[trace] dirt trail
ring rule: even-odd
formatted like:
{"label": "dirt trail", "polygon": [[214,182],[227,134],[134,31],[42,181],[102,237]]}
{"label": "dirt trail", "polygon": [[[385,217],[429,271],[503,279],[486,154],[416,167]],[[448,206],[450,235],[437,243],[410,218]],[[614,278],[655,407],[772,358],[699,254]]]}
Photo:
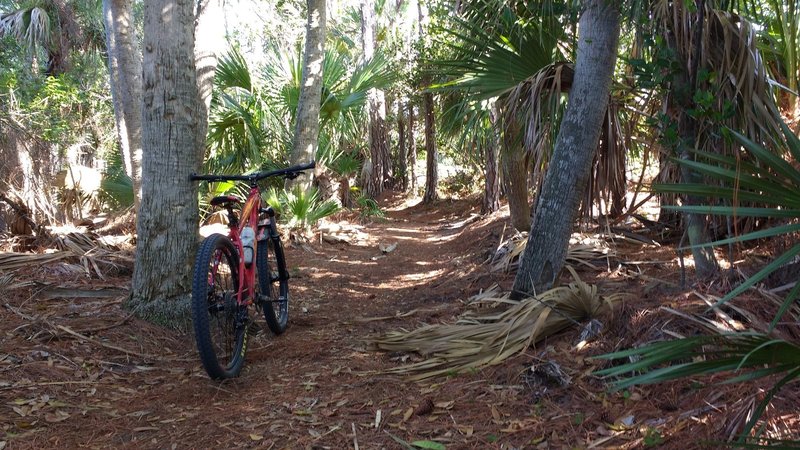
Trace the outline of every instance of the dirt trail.
{"label": "dirt trail", "polygon": [[[199,366],[191,335],[180,335],[128,317],[116,303],[100,298],[39,299],[38,286],[17,289],[1,311],[6,341],[0,354],[0,420],[9,448],[75,447],[180,448],[236,447],[327,448],[398,448],[390,433],[409,441],[462,434],[449,415],[420,411],[428,431],[416,430],[406,412],[438,399],[435,388],[406,383],[399,379],[376,375],[376,371],[399,363],[390,357],[367,350],[366,341],[382,330],[450,318],[460,309],[458,301],[477,289],[471,285],[479,276],[491,277],[480,264],[499,237],[477,227],[502,226],[499,222],[474,221],[475,206],[467,202],[444,202],[433,208],[414,207],[392,198],[386,205],[387,220],[347,227],[360,231],[351,244],[314,243],[305,249],[294,247],[287,251],[293,278],[290,285],[292,298],[289,330],[279,338],[263,333],[251,340],[242,377],[222,383],[211,382]],[[82,288],[100,288],[116,282],[82,281],[61,283]],[[383,254],[378,244],[397,244],[393,251]],[[59,326],[87,335],[91,340],[79,339]],[[412,313],[398,319],[386,317]],[[491,419],[489,409],[480,414]],[[382,416],[376,429],[376,414]]]}
{"label": "dirt trail", "polygon": [[[80,268],[55,264],[2,278],[0,306],[0,448],[261,448],[402,449],[417,441],[437,441],[448,449],[583,448],[595,443],[598,448],[700,448],[702,440],[725,439],[751,397],[742,398],[739,386],[677,382],[609,394],[605,383],[590,374],[601,364],[586,357],[663,336],[667,329],[687,334],[695,331],[677,326],[676,317],[665,313],[658,306],[685,307],[693,301],[691,290],[677,291],[651,280],[677,276],[671,249],[633,246],[624,250],[629,261],[661,260],[638,268],[645,275],[636,279],[618,278],[615,271],[580,272],[583,280],[600,284],[603,292],[627,292],[634,295],[587,354],[572,346],[580,330],[567,330],[504,364],[472,373],[416,383],[381,374],[385,369],[416,360],[416,356],[372,352],[367,342],[386,330],[411,329],[422,323],[451,322],[463,309],[463,300],[496,282],[508,289],[511,276],[490,273],[484,261],[507,232],[505,216],[477,218],[477,200],[443,201],[428,208],[391,196],[382,203],[388,219],[365,224],[349,223],[346,228],[358,231],[350,244],[313,243],[288,249],[291,300],[289,329],[279,338],[263,332],[251,340],[242,376],[220,383],[209,380],[199,363],[191,334],[175,333],[130,317],[120,306],[119,287],[129,285],[129,277],[103,280],[85,278]],[[544,360],[556,360],[573,380],[569,387],[536,386],[529,381],[528,367]],[[795,409],[800,393],[788,391],[773,404],[776,415],[794,412],[796,419],[782,422],[800,425]],[[384,254],[378,247],[395,245],[395,250]],[[70,296],[70,288],[79,288],[83,294]],[[97,295],[85,296],[86,289],[97,289]],[[694,312],[706,309],[695,301]]]}

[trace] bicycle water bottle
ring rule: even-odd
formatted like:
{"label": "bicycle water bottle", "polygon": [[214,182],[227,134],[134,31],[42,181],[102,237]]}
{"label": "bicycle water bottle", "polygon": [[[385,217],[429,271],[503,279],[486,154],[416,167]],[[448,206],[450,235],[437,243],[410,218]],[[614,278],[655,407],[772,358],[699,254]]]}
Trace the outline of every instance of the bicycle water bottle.
{"label": "bicycle water bottle", "polygon": [[254,247],[255,233],[252,227],[243,227],[240,237],[242,243],[244,254],[244,260],[245,264],[251,264],[253,260],[254,252]]}

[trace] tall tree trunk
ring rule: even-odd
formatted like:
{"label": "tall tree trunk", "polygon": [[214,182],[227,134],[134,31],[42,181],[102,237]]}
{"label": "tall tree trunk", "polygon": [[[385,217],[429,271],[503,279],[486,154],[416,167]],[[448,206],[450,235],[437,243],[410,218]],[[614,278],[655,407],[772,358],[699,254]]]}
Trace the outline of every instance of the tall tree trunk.
{"label": "tall tree trunk", "polygon": [[620,28],[619,10],[613,3],[602,0],[584,0],[580,21],[574,82],[570,92],[567,106],[541,192],[538,197],[536,210],[528,240],[512,289],[512,298],[518,298],[551,288],[563,266],[573,225],[588,178],[593,156],[596,150],[607,105],[615,62]]}
{"label": "tall tree trunk", "polygon": [[[697,79],[699,63],[702,53],[701,38],[703,31],[705,9],[704,0],[698,0],[694,34],[694,44],[693,55],[684,62],[684,69],[675,78],[673,89],[674,94],[673,98],[679,119],[678,124],[678,133],[681,139],[677,153],[681,160],[693,160],[691,149],[697,148],[697,120],[687,112],[697,108],[693,98],[697,88]],[[712,247],[698,247],[711,241],[708,231],[708,223],[704,215],[687,213],[685,222],[686,230],[692,250],[696,275],[703,280],[711,278],[719,273],[719,268]],[[702,183],[702,177],[689,167],[682,165],[680,169],[682,183]],[[698,198],[690,195],[685,198],[686,205],[698,205],[703,202]]]}
{"label": "tall tree trunk", "polygon": [[438,156],[438,152],[437,148],[433,104],[433,95],[429,91],[423,94],[425,128],[426,150],[427,155],[426,178],[425,190],[423,198],[423,203],[431,203],[438,199],[438,194],[436,190],[438,185],[438,168],[437,164]]}
{"label": "tall tree trunk", "polygon": [[142,55],[138,45],[132,9],[132,0],[103,0],[103,9],[106,37],[110,83],[119,143],[125,165],[127,175],[131,178],[134,191],[134,207],[137,212],[141,204],[142,122],[141,96],[142,88]]}
{"label": "tall tree trunk", "polygon": [[197,241],[197,195],[194,183],[189,182],[188,176],[199,168],[196,145],[201,104],[198,89],[194,50],[194,2],[167,0],[153,0],[145,3],[144,24],[143,93],[143,133],[142,202],[138,217],[138,237],[131,295],[128,305],[142,317],[155,322],[180,327],[186,327],[191,287],[192,263]]}
{"label": "tall tree trunk", "polygon": [[397,107],[398,144],[398,168],[399,174],[397,174],[401,189],[405,193],[408,189],[408,167],[407,169],[408,154],[406,146],[405,111],[404,105],[402,101],[398,100]]}
{"label": "tall tree trunk", "polygon": [[416,196],[417,183],[416,170],[416,159],[417,153],[414,130],[415,124],[415,116],[413,104],[409,101],[408,108],[408,126],[407,130],[408,136],[408,163],[410,167],[410,188],[414,196]]}
{"label": "tall tree trunk", "polygon": [[531,215],[532,209],[529,195],[528,180],[529,171],[528,160],[521,143],[520,128],[515,119],[506,117],[500,110],[501,106],[498,101],[494,108],[494,113],[502,125],[503,131],[501,141],[503,146],[501,156],[503,175],[503,182],[508,202],[512,225],[517,230],[521,232],[530,230],[531,225]]}
{"label": "tall tree trunk", "polygon": [[[293,165],[305,163],[314,160],[318,147],[320,106],[323,81],[323,67],[326,26],[326,9],[325,0],[307,0],[307,22],[305,47],[300,95],[297,109],[293,148],[290,161]],[[293,180],[287,180],[286,185],[287,189],[298,186],[306,191],[311,185],[311,177],[304,176]]]}
{"label": "tall tree trunk", "polygon": [[[382,91],[371,89],[367,94],[370,123],[368,131],[369,151],[369,161],[365,163],[366,182],[366,194],[374,199],[383,192],[388,161],[386,158],[389,154],[385,120],[386,116],[385,96]],[[374,6],[371,0],[361,0],[360,5],[361,16],[362,48],[364,60],[368,61],[374,57],[375,49],[375,27]]]}
{"label": "tall tree trunk", "polygon": [[484,166],[485,186],[483,200],[481,210],[481,214],[489,214],[500,209],[500,204],[499,200],[500,194],[500,180],[498,166],[498,137],[495,131],[499,129],[498,124],[498,118],[495,110],[493,109],[490,115],[492,131],[492,136],[488,138],[484,144]]}

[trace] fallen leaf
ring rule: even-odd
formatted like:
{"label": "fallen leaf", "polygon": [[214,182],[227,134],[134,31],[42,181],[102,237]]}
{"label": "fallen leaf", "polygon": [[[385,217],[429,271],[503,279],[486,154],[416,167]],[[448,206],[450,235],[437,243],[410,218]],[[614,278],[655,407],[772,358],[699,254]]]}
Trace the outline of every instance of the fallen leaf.
{"label": "fallen leaf", "polygon": [[472,426],[458,426],[458,431],[463,434],[467,437],[471,437],[474,433],[474,427]]}
{"label": "fallen leaf", "polygon": [[438,402],[433,405],[437,408],[446,409],[448,410],[452,408],[455,402],[453,401],[449,401],[447,402]]}
{"label": "fallen leaf", "polygon": [[259,441],[263,439],[264,437],[264,436],[256,434],[250,434],[249,436],[252,441]]}
{"label": "fallen leaf", "polygon": [[499,421],[501,418],[501,416],[495,405],[492,405],[491,408],[491,414],[494,420],[495,420]]}
{"label": "fallen leaf", "polygon": [[410,419],[414,412],[414,409],[410,407],[405,411],[405,412],[403,416],[403,422],[407,421]]}
{"label": "fallen leaf", "polygon": [[430,450],[446,450],[446,448],[443,444],[433,441],[424,440],[426,441],[417,441],[411,442],[411,445],[418,448]]}
{"label": "fallen leaf", "polygon": [[45,420],[50,423],[57,423],[65,420],[69,418],[70,414],[60,410],[58,410],[54,413],[49,413],[45,415]]}

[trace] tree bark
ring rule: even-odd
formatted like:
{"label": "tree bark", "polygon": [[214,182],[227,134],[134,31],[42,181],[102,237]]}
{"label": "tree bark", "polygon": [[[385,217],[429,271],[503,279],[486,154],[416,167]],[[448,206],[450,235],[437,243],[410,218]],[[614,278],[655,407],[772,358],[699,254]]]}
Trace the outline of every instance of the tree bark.
{"label": "tree bark", "polygon": [[[529,196],[528,179],[529,174],[527,157],[522,147],[519,135],[519,126],[515,121],[502,119],[501,122],[504,130],[501,140],[503,147],[501,156],[503,175],[503,180],[509,207],[511,222],[515,229],[521,232],[530,230],[531,225],[531,215],[532,209]],[[498,110],[497,117],[503,117]]]}
{"label": "tree bark", "polygon": [[153,0],[145,3],[144,24],[143,95],[143,130],[142,202],[138,217],[138,236],[131,297],[127,303],[139,316],[157,323],[179,327],[187,326],[193,259],[197,241],[197,195],[194,183],[189,182],[188,176],[200,167],[196,145],[201,107],[194,53],[194,2],[183,0]]}
{"label": "tree bark", "polygon": [[408,189],[408,169],[407,164],[408,158],[408,154],[406,146],[406,140],[405,117],[404,113],[405,109],[402,101],[398,101],[397,108],[398,143],[398,172],[399,170],[398,179],[401,190],[405,193]]}
{"label": "tree bark", "polygon": [[[369,151],[369,162],[365,163],[366,182],[366,195],[376,199],[382,192],[385,186],[389,153],[386,126],[386,111],[385,96],[382,91],[375,89],[370,89],[367,94],[370,123],[368,131]],[[361,13],[362,47],[364,60],[368,61],[374,57],[375,49],[375,28],[374,5],[370,0],[361,0],[360,7]]]}
{"label": "tree bark", "polygon": [[489,214],[499,210],[500,206],[499,198],[500,196],[500,180],[498,166],[498,138],[495,131],[499,129],[498,116],[493,109],[490,116],[493,135],[484,144],[484,164],[485,188],[481,210],[481,214]]}
{"label": "tree bark", "polygon": [[[324,49],[326,29],[326,9],[325,0],[307,0],[307,23],[301,87],[297,110],[293,148],[291,156],[292,165],[306,163],[315,159],[318,147],[320,106],[323,82],[323,71]],[[286,181],[286,188],[291,189],[295,186],[299,186],[306,191],[311,185],[311,177],[306,176]]]}
{"label": "tree bark", "polygon": [[512,297],[517,299],[543,291],[553,286],[564,264],[574,220],[580,205],[580,200],[584,192],[594,154],[596,150],[607,105],[615,62],[620,29],[619,11],[613,3],[602,0],[585,0],[579,23],[579,33],[574,81],[562,123],[556,141],[552,158],[539,197],[529,237],[512,290]]}
{"label": "tree bark", "polygon": [[[697,76],[702,50],[700,43],[704,21],[705,9],[704,0],[698,0],[694,36],[695,46],[692,57],[683,62],[683,70],[675,78],[673,89],[674,95],[672,99],[678,112],[678,133],[681,139],[677,151],[679,159],[690,161],[694,159],[690,149],[697,148],[697,120],[688,112],[696,108],[694,95],[697,90]],[[712,247],[698,247],[712,241],[708,232],[708,222],[704,215],[685,213],[685,220],[686,231],[692,250],[696,275],[701,279],[709,279],[719,274],[719,268]],[[696,172],[688,167],[682,165],[680,171],[682,183],[702,183],[702,177]],[[699,205],[703,202],[694,196],[689,195],[684,198],[687,205]],[[676,52],[679,56],[682,52]]]}
{"label": "tree bark", "polygon": [[436,138],[433,103],[433,93],[427,92],[423,94],[423,98],[425,113],[425,130],[427,161],[425,190],[423,198],[423,203],[429,204],[438,199],[437,187],[438,185],[438,168],[437,164],[438,158],[438,152],[436,142]]}
{"label": "tree bark", "polygon": [[416,174],[416,161],[417,153],[414,130],[415,124],[415,116],[413,104],[409,101],[408,108],[408,126],[407,130],[408,136],[408,163],[410,167],[410,188],[414,196],[416,196],[417,183]]}
{"label": "tree bark", "polygon": [[108,55],[109,78],[119,143],[125,165],[127,175],[131,178],[134,191],[134,209],[138,212],[141,203],[142,125],[141,93],[142,89],[142,57],[136,36],[136,31],[133,21],[132,0],[103,0],[103,9]]}

